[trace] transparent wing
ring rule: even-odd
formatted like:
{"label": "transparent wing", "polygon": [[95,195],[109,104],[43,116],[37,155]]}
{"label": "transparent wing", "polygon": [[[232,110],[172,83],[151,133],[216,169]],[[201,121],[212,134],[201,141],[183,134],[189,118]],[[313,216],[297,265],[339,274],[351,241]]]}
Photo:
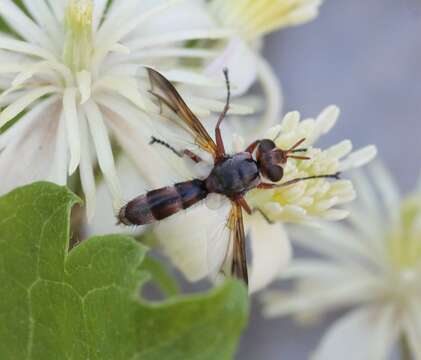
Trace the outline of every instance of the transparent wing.
{"label": "transparent wing", "polygon": [[208,273],[211,279],[215,280],[221,272],[225,273],[224,266],[228,261],[231,250],[231,230],[229,226],[232,209],[232,205],[230,201],[226,199],[226,200],[220,208],[216,210],[209,209],[209,211],[217,214],[217,220],[213,223],[208,223],[206,230],[207,236],[206,249]]}
{"label": "transparent wing", "polygon": [[244,229],[242,209],[239,204],[235,204],[232,209],[230,220],[231,234],[233,251],[232,256],[231,275],[244,281],[248,286],[248,276],[247,265],[246,248],[245,233]]}
{"label": "transparent wing", "polygon": [[215,159],[217,152],[217,146],[201,122],[189,108],[173,85],[162,75],[156,71],[150,68],[146,68],[151,87],[149,91],[155,98],[160,108],[161,116],[166,118],[189,134],[195,144],[205,151],[211,154]]}
{"label": "transparent wing", "polygon": [[209,272],[211,276],[215,277],[222,272],[226,275],[228,274],[242,280],[248,285],[248,278],[246,256],[246,250],[245,235],[242,212],[241,206],[231,202],[229,212],[220,210],[225,216],[223,221],[220,225],[209,232],[208,243],[208,249],[207,253]]}

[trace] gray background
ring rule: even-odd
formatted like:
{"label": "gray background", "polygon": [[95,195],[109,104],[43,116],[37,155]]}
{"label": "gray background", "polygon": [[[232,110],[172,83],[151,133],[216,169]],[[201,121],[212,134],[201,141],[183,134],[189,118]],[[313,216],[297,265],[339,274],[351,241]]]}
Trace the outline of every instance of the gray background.
{"label": "gray background", "polygon": [[[334,143],[341,139],[350,138],[357,148],[372,143],[378,145],[380,157],[395,175],[402,191],[407,191],[414,187],[421,169],[420,151],[421,137],[421,0],[328,0],[321,8],[320,16],[313,22],[303,26],[284,30],[270,36],[266,44],[266,54],[282,82],[286,100],[285,110],[299,110],[303,116],[316,116],[326,105],[337,104],[342,110],[340,120],[334,130],[324,138],[325,144]],[[242,339],[237,358],[243,360],[304,360],[316,345],[329,321],[324,324],[308,329],[297,327],[288,319],[265,320],[261,318],[258,300],[253,298],[253,309],[248,328]]]}

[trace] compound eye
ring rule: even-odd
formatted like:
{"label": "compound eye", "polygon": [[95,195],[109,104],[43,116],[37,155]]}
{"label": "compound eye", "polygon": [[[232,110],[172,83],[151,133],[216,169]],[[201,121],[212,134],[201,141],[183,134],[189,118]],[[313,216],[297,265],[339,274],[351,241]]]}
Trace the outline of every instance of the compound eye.
{"label": "compound eye", "polygon": [[273,182],[277,182],[281,180],[283,176],[284,172],[283,168],[282,167],[277,165],[273,165],[268,168],[265,175],[269,180]]}
{"label": "compound eye", "polygon": [[274,142],[271,140],[269,139],[265,139],[261,141],[259,145],[259,151],[264,153],[273,150],[276,146]]}

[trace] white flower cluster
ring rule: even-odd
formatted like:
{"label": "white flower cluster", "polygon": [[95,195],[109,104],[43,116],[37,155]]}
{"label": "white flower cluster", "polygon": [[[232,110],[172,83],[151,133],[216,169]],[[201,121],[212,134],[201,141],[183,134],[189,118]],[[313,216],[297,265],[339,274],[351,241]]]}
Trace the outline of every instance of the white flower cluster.
{"label": "white flower cluster", "polygon": [[[17,186],[37,180],[45,179],[66,185],[69,176],[79,170],[80,181],[86,198],[88,218],[93,217],[95,210],[95,168],[98,166],[107,184],[116,209],[121,205],[121,185],[115,169],[113,138],[131,157],[136,157],[146,146],[149,134],[146,129],[148,100],[138,85],[146,80],[138,77],[138,66],[147,65],[159,69],[170,81],[175,81],[193,110],[201,114],[222,110],[224,103],[218,99],[223,93],[222,67],[228,66],[234,69],[232,79],[234,92],[241,95],[259,77],[268,93],[280,94],[279,88],[270,76],[270,70],[256,52],[245,45],[238,47],[242,37],[248,42],[250,35],[241,32],[249,14],[243,12],[241,1],[225,15],[214,13],[219,4],[192,0],[168,0],[148,1],[126,0],[76,0],[60,1],[44,0],[22,0],[24,10],[12,0],[1,0],[0,15],[11,29],[12,33],[0,32],[0,84],[1,88],[0,139],[0,193],[4,193]],[[289,23],[290,14],[299,8],[318,7],[314,1],[301,1],[302,5],[297,4],[278,13],[280,21],[273,23],[269,30],[274,30]],[[273,100],[268,101],[268,122],[274,121],[279,114],[280,100]],[[248,77],[234,65],[247,63]],[[254,39],[269,31],[261,31],[256,28]],[[139,145],[136,150],[131,147],[129,138]],[[225,21],[234,17],[237,21]]]}
{"label": "white flower cluster", "polygon": [[[349,224],[329,224],[318,230],[295,229],[293,237],[301,247],[319,254],[318,258],[295,258],[287,270],[280,275],[281,280],[293,280],[294,288],[290,291],[268,291],[263,294],[265,314],[270,317],[292,314],[299,318],[316,318],[326,312],[341,309],[354,308],[349,313],[332,325],[322,340],[314,355],[314,359],[321,360],[342,358],[346,360],[363,359],[387,359],[403,336],[414,359],[421,359],[421,249],[421,193],[417,191],[402,200],[396,186],[388,173],[379,162],[371,166],[372,173],[370,178],[363,174],[355,174],[354,179],[359,196],[357,201],[350,207]],[[351,351],[344,352],[345,347]]]}
{"label": "white flower cluster", "polygon": [[[265,315],[270,316],[292,314],[302,319],[345,306],[359,306],[351,314],[338,321],[326,335],[315,354],[315,359],[384,359],[402,334],[415,357],[421,360],[421,202],[419,193],[401,201],[391,180],[379,165],[374,170],[380,197],[372,196],[375,192],[366,177],[360,175],[351,180],[335,178],[348,170],[365,165],[376,156],[376,148],[370,145],[354,152],[351,140],[344,140],[324,150],[316,146],[318,139],[333,128],[339,116],[339,108],[330,105],[314,119],[302,119],[297,111],[282,116],[282,93],[279,81],[261,52],[265,35],[283,28],[308,22],[318,14],[322,0],[20,0],[0,0],[0,16],[9,29],[0,31],[0,195],[18,186],[42,179],[77,188],[85,199],[87,218],[93,220],[88,232],[101,233],[115,230],[115,211],[127,200],[148,190],[207,175],[214,164],[210,162],[195,166],[163,146],[149,146],[151,136],[176,137],[206,161],[209,157],[164,122],[150,92],[150,80],[144,67],[156,69],[175,85],[187,104],[208,129],[213,127],[214,114],[223,110],[226,96],[223,69],[228,67],[233,98],[229,114],[238,114],[238,121],[226,120],[222,126],[225,145],[234,152],[244,151],[250,140],[271,139],[278,148],[286,151],[299,144],[299,153],[282,163],[283,177],[277,184],[265,182],[266,188],[255,188],[244,196],[251,214],[244,214],[244,227],[251,244],[250,291],[258,291],[277,278],[292,280],[296,286],[288,292],[267,291],[263,294]],[[160,247],[189,280],[196,281],[210,276],[231,256],[227,223],[230,201],[212,196],[193,207],[171,217],[152,227]],[[289,266],[292,251],[285,222],[296,224],[293,232],[299,245],[319,254],[320,258],[295,259]],[[254,118],[253,127],[240,125],[243,114]],[[355,183],[360,197],[357,205],[343,207],[356,198]],[[343,352],[346,345],[364,356]],[[341,220],[348,217],[349,224],[339,224],[325,221]],[[256,115],[255,103],[263,109],[262,114]],[[258,95],[248,90],[259,84]],[[242,133],[233,134],[238,127]]]}
{"label": "white flower cluster", "polygon": [[[315,119],[305,119],[300,121],[300,114],[296,112],[287,114],[281,124],[270,129],[267,134],[267,138],[275,139],[276,145],[282,149],[288,149],[301,139],[306,139],[300,146],[307,149],[305,155],[310,159],[304,160],[289,159],[284,169],[284,175],[283,182],[295,179],[323,174],[333,174],[342,172],[365,164],[373,159],[377,152],[375,146],[369,146],[352,153],[352,144],[350,140],[345,140],[324,150],[313,146],[321,135],[325,134],[334,126],[339,115],[339,109],[334,106],[329,106]],[[349,214],[346,210],[334,208],[338,205],[349,202],[355,198],[355,193],[351,181],[343,180],[331,182],[324,179],[317,179],[310,181],[303,181],[288,187],[282,187],[270,190],[263,190],[257,189],[251,192],[247,197],[253,207],[261,210],[269,220],[287,222],[310,222],[314,219],[339,220],[344,218]]]}

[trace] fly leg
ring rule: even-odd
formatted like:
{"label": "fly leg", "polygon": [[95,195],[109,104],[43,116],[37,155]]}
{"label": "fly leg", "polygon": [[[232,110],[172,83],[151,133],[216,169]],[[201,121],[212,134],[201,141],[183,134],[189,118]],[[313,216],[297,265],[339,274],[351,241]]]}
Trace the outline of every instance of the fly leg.
{"label": "fly leg", "polygon": [[222,113],[220,115],[218,119],[218,121],[215,128],[215,136],[218,154],[218,158],[223,158],[226,153],[225,154],[225,149],[224,145],[220,128],[220,126],[222,122],[226,116],[229,110],[230,106],[230,99],[231,95],[230,84],[228,73],[228,69],[226,68],[223,70],[226,82],[227,92],[227,97],[225,106]]}
{"label": "fly leg", "polygon": [[257,147],[260,143],[261,141],[259,140],[257,140],[255,141],[246,148],[245,152],[247,152],[251,154],[253,154],[253,153]]}
{"label": "fly leg", "polygon": [[184,149],[183,154],[188,157],[194,162],[196,163],[200,163],[204,161],[203,160],[200,156],[197,155],[193,152],[188,149]]}
{"label": "fly leg", "polygon": [[261,209],[257,208],[258,209],[253,209],[253,213],[257,212],[261,214],[260,215],[264,218],[267,223],[271,225],[275,224],[275,222],[270,219],[269,218]]}
{"label": "fly leg", "polygon": [[309,180],[323,178],[329,178],[339,180],[340,178],[340,172],[338,172],[334,174],[313,176],[298,178],[294,179],[280,184],[266,183],[263,182],[258,185],[257,188],[262,189],[272,189],[276,188],[289,186],[299,182]]}
{"label": "fly leg", "polygon": [[151,137],[150,145],[156,144],[155,143],[165,147],[171,151],[179,157],[187,156],[188,157],[195,163],[199,163],[203,161],[203,159],[190,150],[186,149],[180,152],[172,146],[166,142],[155,137]]}
{"label": "fly leg", "polygon": [[241,207],[244,210],[250,215],[252,214],[252,211],[246,200],[243,196],[240,196],[235,199],[235,200]]}

